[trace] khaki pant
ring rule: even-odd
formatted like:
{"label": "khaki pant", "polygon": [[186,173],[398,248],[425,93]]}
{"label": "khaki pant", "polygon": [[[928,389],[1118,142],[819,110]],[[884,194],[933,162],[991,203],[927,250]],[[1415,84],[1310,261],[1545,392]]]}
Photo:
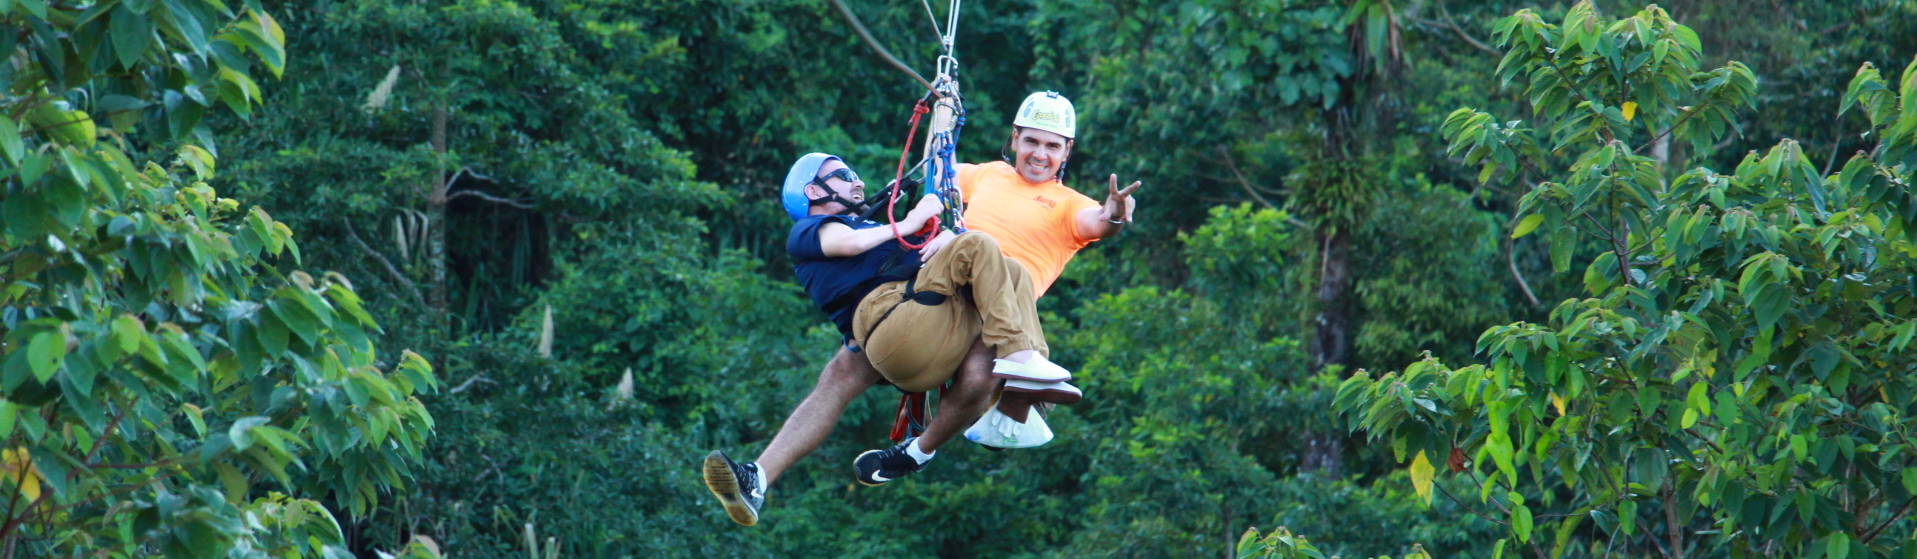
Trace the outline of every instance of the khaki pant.
{"label": "khaki pant", "polygon": [[[905,299],[907,281],[884,283],[865,297],[855,311],[853,335],[875,368],[889,381],[905,391],[925,392],[944,384],[957,370],[976,339],[982,339],[1001,358],[1018,351],[1031,350],[1050,356],[1035,308],[1033,282],[1023,266],[1003,255],[997,241],[982,232],[962,233],[932,257],[919,272],[913,290],[947,295],[942,305],[926,305]],[[970,286],[971,298],[960,296],[960,286]]]}

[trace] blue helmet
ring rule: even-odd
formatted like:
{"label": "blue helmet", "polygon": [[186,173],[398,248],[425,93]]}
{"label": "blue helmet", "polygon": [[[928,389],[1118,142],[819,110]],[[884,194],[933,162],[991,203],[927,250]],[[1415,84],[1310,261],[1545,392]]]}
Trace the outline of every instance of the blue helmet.
{"label": "blue helmet", "polygon": [[805,192],[805,187],[817,178],[818,170],[829,160],[842,160],[836,156],[822,153],[810,153],[803,156],[794,163],[785,177],[782,192],[782,204],[790,218],[796,221],[808,215],[811,202]]}

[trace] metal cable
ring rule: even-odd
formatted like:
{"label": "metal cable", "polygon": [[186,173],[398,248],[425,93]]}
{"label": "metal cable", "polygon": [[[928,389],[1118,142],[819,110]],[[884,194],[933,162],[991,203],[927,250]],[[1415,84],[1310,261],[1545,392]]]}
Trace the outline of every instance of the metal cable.
{"label": "metal cable", "polygon": [[926,89],[935,91],[934,87],[916,72],[901,62],[876,41],[851,10],[840,0],[832,0],[832,2],[847,19],[857,33],[868,45],[873,51],[899,70],[909,75]]}
{"label": "metal cable", "polygon": [[928,16],[928,20],[934,29],[935,36],[943,37],[945,33],[939,26],[938,21],[929,3],[929,0],[921,0],[921,4],[925,9]]}
{"label": "metal cable", "polygon": [[959,17],[959,13],[962,6],[962,0],[951,0],[948,15],[948,21],[945,29],[945,33],[942,41],[945,52],[945,56],[955,58],[955,48],[956,34]]}

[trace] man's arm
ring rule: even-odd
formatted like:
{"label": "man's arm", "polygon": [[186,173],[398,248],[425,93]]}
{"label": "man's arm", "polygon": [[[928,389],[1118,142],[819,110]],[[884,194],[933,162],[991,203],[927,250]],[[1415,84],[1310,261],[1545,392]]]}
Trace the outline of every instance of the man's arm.
{"label": "man's arm", "polygon": [[[856,231],[841,223],[828,223],[819,229],[819,237],[823,254],[833,258],[853,256],[861,254],[895,238],[893,227],[875,227]],[[935,196],[927,196],[904,218],[896,222],[899,235],[910,235],[922,229],[927,221],[943,210],[943,203]]]}
{"label": "man's arm", "polygon": [[1128,224],[1132,221],[1132,213],[1135,208],[1136,200],[1130,196],[1143,183],[1135,181],[1122,190],[1117,187],[1117,177],[1114,173],[1110,178],[1107,199],[1098,207],[1084,209],[1076,215],[1076,224],[1079,235],[1084,238],[1096,240],[1117,235]]}

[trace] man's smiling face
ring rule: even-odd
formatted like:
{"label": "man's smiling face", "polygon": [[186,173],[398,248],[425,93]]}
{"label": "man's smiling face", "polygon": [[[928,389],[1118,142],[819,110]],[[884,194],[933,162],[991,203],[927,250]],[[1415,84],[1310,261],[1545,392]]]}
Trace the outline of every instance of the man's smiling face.
{"label": "man's smiling face", "polygon": [[1033,183],[1041,183],[1052,180],[1058,173],[1068,158],[1072,147],[1072,140],[1056,133],[1032,128],[1018,128],[1013,137],[1014,167],[1018,174],[1027,181]]}

